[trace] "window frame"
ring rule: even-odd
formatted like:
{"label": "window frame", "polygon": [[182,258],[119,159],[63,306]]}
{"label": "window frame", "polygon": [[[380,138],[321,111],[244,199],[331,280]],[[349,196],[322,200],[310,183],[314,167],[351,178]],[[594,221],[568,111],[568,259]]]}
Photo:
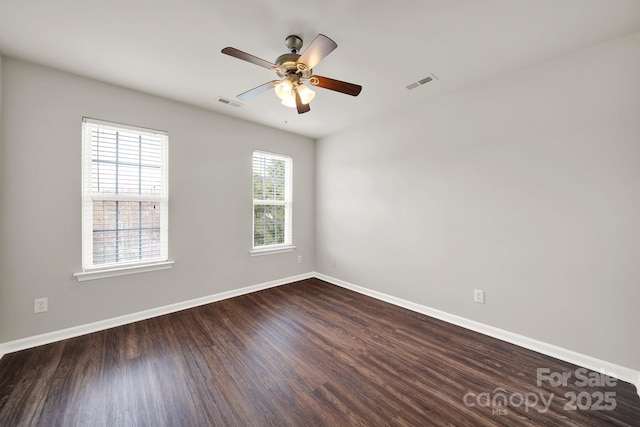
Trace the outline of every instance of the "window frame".
{"label": "window frame", "polygon": [[[168,256],[168,187],[169,183],[168,170],[168,132],[159,130],[84,117],[82,117],[82,203],[82,271],[73,275],[80,281],[171,268],[173,263]],[[93,183],[94,161],[93,156],[94,142],[91,132],[98,128],[103,128],[108,130],[138,134],[140,138],[145,136],[157,139],[159,144],[160,166],[160,191],[158,195],[140,194],[106,194],[93,192]],[[120,261],[102,264],[95,264],[93,259],[94,253],[94,201],[143,202],[153,202],[159,204],[160,248],[159,256],[133,260]],[[143,158],[139,157],[139,168],[143,167]],[[121,164],[118,159],[113,164]],[[139,231],[143,230],[141,223]],[[142,154],[142,145],[139,149]]]}
{"label": "window frame", "polygon": [[[252,205],[252,222],[251,245],[250,255],[255,256],[287,252],[293,251],[296,247],[293,243],[293,157],[288,155],[276,153],[255,149],[252,153],[251,159]],[[255,179],[255,157],[258,156],[285,161],[285,181],[284,200],[255,199],[254,195]],[[275,244],[263,245],[255,246],[255,234],[256,230],[255,215],[255,209],[257,205],[284,206],[284,242]]]}

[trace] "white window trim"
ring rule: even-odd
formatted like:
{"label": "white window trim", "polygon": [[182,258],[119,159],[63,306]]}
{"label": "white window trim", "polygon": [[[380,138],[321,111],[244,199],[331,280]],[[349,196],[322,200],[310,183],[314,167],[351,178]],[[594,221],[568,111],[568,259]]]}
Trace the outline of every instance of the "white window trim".
{"label": "white window trim", "polygon": [[249,252],[251,256],[258,256],[274,254],[280,253],[291,252],[296,249],[296,245],[270,245],[270,246],[262,248],[253,249]]}
{"label": "white window trim", "polygon": [[[293,158],[288,155],[269,152],[256,149],[252,153],[252,172],[253,170],[253,156],[257,153],[264,156],[288,159],[289,163],[290,185],[285,187],[286,194],[285,201],[267,200],[257,200],[252,198],[252,222],[251,245],[250,256],[256,256],[269,255],[294,251],[296,247],[293,243],[293,164]],[[253,210],[256,205],[278,205],[285,206],[285,214],[287,216],[284,222],[290,226],[285,228],[285,244],[281,244],[258,246],[254,246],[254,233],[255,227]]]}
{"label": "white window trim", "polygon": [[[86,193],[87,186],[91,185],[92,166],[90,153],[93,148],[85,143],[84,127],[86,122],[99,125],[149,133],[155,133],[167,135],[167,131],[160,131],[152,129],[100,120],[87,117],[83,117],[82,156],[82,216],[83,220],[82,227],[82,237],[83,271],[72,274],[79,281],[84,281],[159,270],[169,269],[173,267],[174,261],[168,259],[168,145],[165,140],[164,150],[165,162],[162,166],[162,173],[165,177],[165,187],[160,197],[150,196],[138,196],[132,197],[125,195],[116,196],[91,194]],[[160,203],[162,211],[161,218],[161,238],[162,244],[160,257],[146,260],[115,264],[101,265],[85,265],[89,260],[92,264],[92,253],[86,254],[85,249],[87,244],[93,244],[88,240],[92,234],[93,228],[91,223],[85,220],[85,215],[93,210],[93,200],[125,200],[130,199],[134,201],[148,201]]]}
{"label": "white window trim", "polygon": [[119,276],[154,271],[169,269],[173,268],[174,261],[162,261],[164,262],[146,263],[131,265],[120,265],[110,268],[103,268],[92,270],[88,270],[78,273],[74,273],[74,277],[79,281],[86,281]]}

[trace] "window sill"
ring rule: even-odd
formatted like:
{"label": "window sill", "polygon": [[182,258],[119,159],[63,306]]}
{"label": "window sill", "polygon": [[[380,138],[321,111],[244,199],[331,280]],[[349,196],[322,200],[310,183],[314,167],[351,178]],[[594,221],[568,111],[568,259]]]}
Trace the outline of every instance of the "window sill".
{"label": "window sill", "polygon": [[163,261],[150,264],[134,265],[95,270],[90,270],[73,274],[78,281],[85,281],[132,274],[168,269],[173,268],[174,261]]}
{"label": "window sill", "polygon": [[282,246],[260,249],[254,249],[250,251],[250,256],[258,256],[282,253],[294,251],[296,247],[292,245]]}

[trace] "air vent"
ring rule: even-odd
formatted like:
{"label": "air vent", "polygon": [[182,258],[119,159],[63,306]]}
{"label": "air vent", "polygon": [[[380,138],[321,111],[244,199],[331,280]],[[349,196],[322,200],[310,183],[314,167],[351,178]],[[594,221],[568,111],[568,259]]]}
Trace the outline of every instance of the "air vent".
{"label": "air vent", "polygon": [[220,97],[218,97],[217,101],[234,107],[241,107],[243,104],[240,103],[226,98]]}
{"label": "air vent", "polygon": [[421,79],[406,86],[407,89],[410,90],[414,89],[420,86],[428,83],[434,80],[434,79],[437,80],[438,78],[434,75],[436,74],[431,74],[431,75]]}

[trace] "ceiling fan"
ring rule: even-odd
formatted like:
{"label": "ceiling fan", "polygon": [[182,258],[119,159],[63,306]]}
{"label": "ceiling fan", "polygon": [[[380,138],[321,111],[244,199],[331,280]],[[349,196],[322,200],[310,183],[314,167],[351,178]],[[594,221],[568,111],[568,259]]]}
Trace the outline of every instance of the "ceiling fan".
{"label": "ceiling fan", "polygon": [[303,40],[295,35],[289,35],[285,40],[285,44],[290,52],[279,56],[274,63],[265,60],[231,47],[222,48],[222,53],[274,71],[281,79],[267,82],[250,90],[237,95],[238,99],[247,100],[275,87],[275,93],[282,100],[282,104],[289,107],[296,107],[299,115],[310,111],[309,102],[315,97],[315,92],[303,83],[307,82],[314,86],[354,96],[358,95],[362,91],[362,86],[313,74],[313,68],[327,55],[337,48],[337,44],[328,37],[319,33],[302,54],[298,54],[303,44]]}

